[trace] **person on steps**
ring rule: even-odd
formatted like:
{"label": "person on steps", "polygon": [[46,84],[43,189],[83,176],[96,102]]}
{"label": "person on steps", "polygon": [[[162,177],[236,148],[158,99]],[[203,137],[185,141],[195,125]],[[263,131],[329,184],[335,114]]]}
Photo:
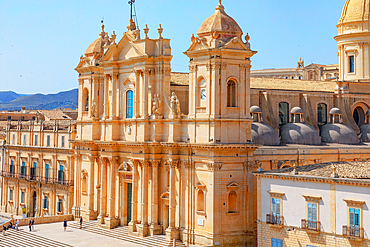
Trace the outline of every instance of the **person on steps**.
{"label": "person on steps", "polygon": [[83,220],[82,216],[80,216],[80,229],[82,229],[82,226]]}
{"label": "person on steps", "polygon": [[65,218],[63,223],[64,231],[66,231],[67,225],[67,220]]}
{"label": "person on steps", "polygon": [[29,231],[32,231],[32,222],[30,218],[29,220],[29,224],[28,222],[29,226]]}

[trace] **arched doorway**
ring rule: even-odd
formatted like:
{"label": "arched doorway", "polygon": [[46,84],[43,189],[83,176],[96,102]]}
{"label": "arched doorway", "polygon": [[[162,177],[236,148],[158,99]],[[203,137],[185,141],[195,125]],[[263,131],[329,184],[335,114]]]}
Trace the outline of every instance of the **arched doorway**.
{"label": "arched doorway", "polygon": [[357,125],[360,126],[363,124],[364,124],[365,118],[365,113],[362,107],[359,106],[355,108],[353,112],[353,118]]}

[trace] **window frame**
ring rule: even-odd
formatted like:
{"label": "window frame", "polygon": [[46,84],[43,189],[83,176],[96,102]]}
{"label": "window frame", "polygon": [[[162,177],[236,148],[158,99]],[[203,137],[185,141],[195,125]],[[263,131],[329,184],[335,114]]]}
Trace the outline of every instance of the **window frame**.
{"label": "window frame", "polygon": [[38,136],[36,133],[34,136],[34,146],[37,146],[38,144]]}
{"label": "window frame", "polygon": [[363,206],[365,203],[365,201],[350,199],[344,199],[344,200],[347,204],[347,226],[351,226],[350,223],[350,209],[355,209],[359,210],[359,228],[363,228]]}
{"label": "window frame", "polygon": [[238,92],[237,94],[238,83],[235,79],[231,78],[227,80],[227,107],[230,108],[237,108],[238,106]]}
{"label": "window frame", "polygon": [[[134,94],[133,90],[130,89],[126,91],[125,95],[126,101],[125,99],[126,105],[125,109],[126,111],[126,119],[132,119],[134,116]],[[129,95],[130,94],[132,95]]]}
{"label": "window frame", "polygon": [[348,73],[351,74],[355,74],[356,70],[356,68],[355,55],[353,54],[348,54]]}
{"label": "window frame", "polygon": [[280,202],[279,210],[280,212],[279,216],[276,216],[280,218],[279,219],[276,224],[282,225],[284,224],[283,219],[283,201],[285,194],[284,192],[268,191],[268,192],[270,195],[270,216],[272,217],[274,216],[273,207],[273,200],[279,200]]}
{"label": "window frame", "polygon": [[[319,196],[309,195],[302,195],[305,199],[306,203],[305,204],[305,219],[307,223],[306,229],[313,230],[314,227],[309,227],[311,226],[309,225],[314,226],[314,225],[312,222],[316,222],[316,230],[320,230],[321,227],[320,222],[320,202],[322,199],[323,198]],[[309,218],[309,204],[315,205],[316,209],[316,220],[311,220]],[[311,223],[309,222],[311,221]]]}
{"label": "window frame", "polygon": [[46,147],[50,147],[50,138],[51,140],[50,135],[47,135],[46,138],[47,138],[47,142]]}

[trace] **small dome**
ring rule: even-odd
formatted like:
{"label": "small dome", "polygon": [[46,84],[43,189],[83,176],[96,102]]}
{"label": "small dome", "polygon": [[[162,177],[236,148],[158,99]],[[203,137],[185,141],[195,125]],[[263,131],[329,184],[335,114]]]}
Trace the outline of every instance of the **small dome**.
{"label": "small dome", "polygon": [[239,37],[243,34],[242,30],[234,19],[226,14],[224,10],[224,6],[220,4],[216,7],[216,9],[215,13],[205,20],[200,27],[197,32],[198,36],[202,36],[211,35],[216,31],[220,34],[228,34],[229,38],[232,37]]}
{"label": "small dome", "polygon": [[104,49],[103,48],[102,42],[103,44],[103,39],[100,35],[87,49],[85,53],[85,57],[86,56],[92,55],[98,53],[103,53]]}
{"label": "small dome", "polygon": [[341,19],[340,17],[339,24],[341,24],[350,22],[354,22],[369,21],[370,19],[370,0],[347,0],[345,4],[343,9]]}
{"label": "small dome", "polygon": [[360,126],[361,135],[361,139],[365,142],[370,142],[370,124],[364,124]]}
{"label": "small dome", "polygon": [[296,107],[292,108],[290,113],[293,114],[301,114],[299,113],[303,114],[303,112],[301,108],[299,107]]}
{"label": "small dome", "polygon": [[329,114],[342,114],[339,108],[332,108],[329,112]]}
{"label": "small dome", "polygon": [[321,141],[319,135],[315,129],[311,126],[303,123],[289,123],[284,125],[283,125],[280,130],[281,136],[281,143],[291,144],[312,145],[320,145]]}
{"label": "small dome", "polygon": [[336,123],[332,124],[327,124],[321,127],[321,136],[322,142],[330,143],[351,144],[358,144],[360,141],[356,134],[354,130],[343,124]]}
{"label": "small dome", "polygon": [[252,106],[250,109],[250,113],[262,113],[262,109],[261,111],[260,107],[256,106]]}
{"label": "small dome", "polygon": [[280,143],[279,137],[275,130],[270,126],[266,124],[257,122],[253,122],[255,123],[252,123],[251,136],[252,134],[252,140],[254,144],[272,146],[279,145]]}
{"label": "small dome", "polygon": [[370,115],[370,109],[366,111],[366,115]]}

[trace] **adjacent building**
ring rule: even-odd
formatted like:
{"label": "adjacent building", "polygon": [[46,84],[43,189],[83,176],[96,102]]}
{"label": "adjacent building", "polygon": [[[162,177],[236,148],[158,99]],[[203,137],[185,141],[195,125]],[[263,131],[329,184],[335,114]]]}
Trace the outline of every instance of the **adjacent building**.
{"label": "adjacent building", "polygon": [[258,246],[318,246],[369,246],[369,237],[370,225],[367,220],[370,216],[368,208],[370,201],[369,189],[370,183],[370,162],[339,162],[310,165],[263,172],[258,172],[254,174],[257,179],[257,206]]}

